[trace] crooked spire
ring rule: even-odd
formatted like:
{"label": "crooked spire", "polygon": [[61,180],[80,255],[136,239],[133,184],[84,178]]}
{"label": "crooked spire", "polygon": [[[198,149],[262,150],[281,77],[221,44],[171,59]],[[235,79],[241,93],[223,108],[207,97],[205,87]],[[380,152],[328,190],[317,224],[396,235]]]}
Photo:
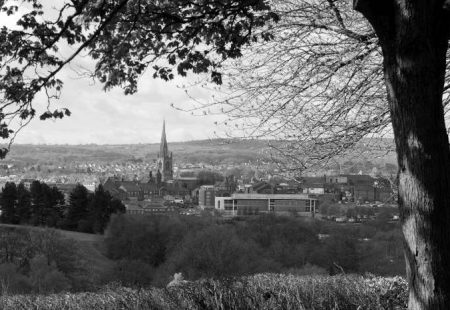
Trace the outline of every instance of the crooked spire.
{"label": "crooked spire", "polygon": [[169,156],[168,147],[166,138],[165,127],[165,119],[163,122],[163,127],[161,139],[160,150],[160,154],[159,154],[161,158],[165,158]]}

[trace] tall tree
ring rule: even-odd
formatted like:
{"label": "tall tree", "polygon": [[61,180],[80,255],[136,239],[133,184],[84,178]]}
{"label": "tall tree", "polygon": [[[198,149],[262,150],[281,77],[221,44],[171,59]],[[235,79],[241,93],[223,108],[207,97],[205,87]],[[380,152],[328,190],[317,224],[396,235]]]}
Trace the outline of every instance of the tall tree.
{"label": "tall tree", "polygon": [[111,211],[109,211],[111,215],[114,214],[126,213],[126,208],[122,201],[116,198],[112,198],[111,202],[110,200],[109,210]]}
{"label": "tall tree", "polygon": [[31,195],[29,190],[25,187],[23,183],[20,183],[17,187],[17,206],[16,206],[18,221],[21,224],[25,224],[29,223],[31,216]]}
{"label": "tall tree", "polygon": [[16,184],[12,182],[7,182],[4,186],[1,195],[0,203],[1,207],[1,222],[4,223],[15,224],[17,219],[16,213],[16,209],[17,191]]}
{"label": "tall tree", "polygon": [[45,195],[43,187],[43,183],[36,180],[31,183],[30,189],[32,206],[31,219],[31,224],[36,225],[43,225],[45,218]]}
{"label": "tall tree", "polygon": [[446,57],[450,35],[450,14],[448,1],[414,1],[410,0],[380,1],[361,0],[354,2],[354,7],[367,18],[377,33],[383,54],[384,77],[395,139],[399,170],[399,205],[405,241],[405,253],[407,261],[407,273],[410,287],[409,309],[446,309],[450,301],[450,271],[447,265],[450,260],[450,250],[447,245],[450,234],[450,228],[447,224],[450,219],[450,155],[449,142],[445,124],[443,104],[443,95],[446,70]]}
{"label": "tall tree", "polygon": [[46,199],[45,203],[46,211],[46,225],[52,227],[57,227],[62,224],[63,212],[63,207],[65,203],[65,198],[63,193],[56,187],[51,187],[51,189],[48,185],[45,189],[46,191]]}
{"label": "tall tree", "polygon": [[31,223],[34,225],[55,227],[58,226],[61,221],[63,211],[61,206],[64,204],[64,197],[62,193],[55,187],[51,188],[46,184],[42,182],[37,181],[33,181],[30,189],[32,206],[31,213]]}
{"label": "tall tree", "polygon": [[450,274],[446,265],[450,255],[450,250],[445,246],[450,230],[445,223],[450,219],[449,200],[449,145],[445,122],[445,112],[448,108],[449,96],[448,44],[450,27],[449,1],[428,1],[394,0],[379,1],[365,0],[353,1],[354,8],[363,14],[358,16],[345,1],[280,1],[282,12],[286,17],[276,28],[275,42],[261,43],[249,52],[247,57],[229,71],[235,78],[232,89],[218,107],[227,112],[231,119],[238,122],[244,120],[243,129],[247,134],[285,138],[288,143],[272,145],[292,164],[289,168],[297,170],[345,152],[364,138],[393,132],[399,167],[399,203],[405,240],[405,250],[410,291],[409,308],[414,309],[445,309],[450,297]]}
{"label": "tall tree", "polygon": [[112,198],[109,192],[105,191],[102,185],[100,184],[95,191],[89,205],[90,220],[92,227],[92,231],[95,233],[103,233],[106,226],[109,221],[111,213],[110,207]]}
{"label": "tall tree", "polygon": [[88,190],[81,184],[77,184],[70,194],[69,203],[68,209],[65,218],[65,222],[64,226],[70,230],[77,230],[81,220],[88,220],[89,216],[89,211],[88,207],[90,202]]}

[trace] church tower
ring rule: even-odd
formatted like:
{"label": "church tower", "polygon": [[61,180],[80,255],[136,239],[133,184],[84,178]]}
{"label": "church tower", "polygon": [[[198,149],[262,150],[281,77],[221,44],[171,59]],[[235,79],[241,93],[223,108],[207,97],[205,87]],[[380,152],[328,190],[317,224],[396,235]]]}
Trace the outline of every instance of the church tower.
{"label": "church tower", "polygon": [[160,151],[158,155],[158,169],[161,173],[162,177],[162,181],[166,181],[174,179],[173,178],[172,153],[169,154],[165,130],[165,121],[164,119],[163,126],[162,134],[161,138]]}

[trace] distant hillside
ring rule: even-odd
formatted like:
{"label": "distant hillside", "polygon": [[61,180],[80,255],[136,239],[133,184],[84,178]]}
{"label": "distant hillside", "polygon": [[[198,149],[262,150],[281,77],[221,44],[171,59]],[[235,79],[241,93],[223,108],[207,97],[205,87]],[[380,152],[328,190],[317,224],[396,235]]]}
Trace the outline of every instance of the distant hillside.
{"label": "distant hillside", "polygon": [[[93,144],[85,145],[28,145],[14,144],[5,161],[22,161],[40,163],[46,163],[50,162],[54,163],[75,162],[115,162],[133,159],[147,161],[152,161],[157,158],[159,150],[159,143],[152,144],[114,145],[97,145]],[[263,153],[267,146],[267,142],[254,140],[248,141],[231,141],[220,139],[204,140],[184,142],[169,142],[169,149],[173,154],[175,162],[203,162],[212,163],[235,162],[250,162],[263,157]]]}
{"label": "distant hillside", "polygon": [[[155,160],[159,151],[159,143],[151,144],[111,145],[97,145],[93,144],[83,145],[28,145],[14,144],[4,162],[18,161],[32,163],[51,163],[56,164],[60,163],[83,162],[121,162],[131,160],[150,162]],[[268,153],[269,149],[267,140],[238,140],[212,139],[183,142],[169,142],[169,149],[173,154],[175,162],[196,163],[200,162],[214,164],[255,162],[257,160],[268,160]],[[395,153],[387,153],[386,149],[392,149],[393,143],[392,139],[383,139],[383,145],[378,150],[368,146],[364,141],[356,148],[354,157],[358,158],[360,152],[370,153],[375,161],[395,162]]]}

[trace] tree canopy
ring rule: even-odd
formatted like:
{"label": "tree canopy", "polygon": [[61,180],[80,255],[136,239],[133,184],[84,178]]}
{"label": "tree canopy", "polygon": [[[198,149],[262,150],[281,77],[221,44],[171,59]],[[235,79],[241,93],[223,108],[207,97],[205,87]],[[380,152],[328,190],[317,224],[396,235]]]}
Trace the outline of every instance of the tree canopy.
{"label": "tree canopy", "polygon": [[[353,9],[351,1],[338,0],[318,1],[292,0],[282,1],[275,0],[271,2],[273,11],[280,17],[279,22],[270,24],[270,30],[273,35],[272,40],[256,42],[244,48],[242,57],[223,63],[223,78],[224,84],[219,93],[214,88],[214,98],[208,101],[193,100],[192,106],[176,106],[180,109],[196,113],[226,114],[227,118],[218,127],[226,129],[230,136],[271,139],[272,157],[280,164],[280,168],[301,173],[305,170],[331,164],[330,158],[351,155],[358,157],[363,153],[373,157],[394,150],[390,111],[384,79],[382,48],[374,29],[362,15]],[[450,90],[450,73],[447,69],[443,98],[446,114],[449,110]],[[212,85],[202,83],[206,88]]]}
{"label": "tree canopy", "polygon": [[[222,83],[220,68],[223,60],[240,57],[242,47],[251,41],[266,40],[270,38],[270,34],[263,32],[254,33],[253,28],[262,27],[268,20],[278,20],[277,16],[264,0],[249,0],[243,1],[221,0],[211,4],[205,0],[186,1],[102,0],[98,1],[74,0],[59,3],[55,12],[51,10],[52,3],[39,0],[0,0],[0,11],[14,20],[14,25],[2,27],[0,33],[0,134],[3,139],[13,138],[16,132],[38,114],[41,119],[60,118],[71,114],[66,108],[51,110],[49,102],[60,97],[63,83],[57,74],[80,53],[86,53],[96,61],[95,70],[91,74],[104,84],[105,89],[120,85],[128,95],[136,92],[138,79],[150,65],[155,76],[167,80],[173,79],[175,73],[185,77],[188,72],[201,73],[209,72],[212,81],[218,84]],[[44,94],[48,101],[47,111],[36,111],[35,100],[38,94]],[[67,53],[67,46],[73,46],[74,51]],[[2,150],[3,157],[7,149]]]}

